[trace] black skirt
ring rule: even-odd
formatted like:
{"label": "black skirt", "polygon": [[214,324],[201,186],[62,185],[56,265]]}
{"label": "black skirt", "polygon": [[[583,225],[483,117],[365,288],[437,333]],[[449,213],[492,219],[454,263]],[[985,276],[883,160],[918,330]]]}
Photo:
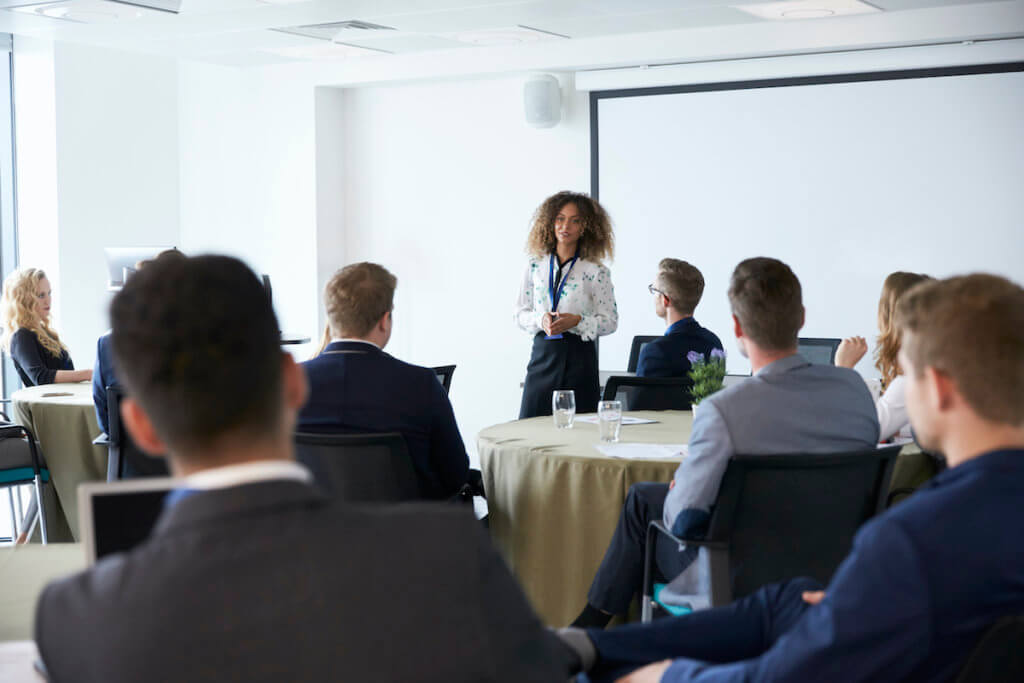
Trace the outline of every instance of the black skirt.
{"label": "black skirt", "polygon": [[535,336],[523,391],[519,419],[552,415],[552,395],[555,390],[574,390],[577,413],[596,413],[599,397],[599,380],[596,344],[592,341],[584,341],[576,334],[564,333],[562,339],[547,340],[543,331]]}

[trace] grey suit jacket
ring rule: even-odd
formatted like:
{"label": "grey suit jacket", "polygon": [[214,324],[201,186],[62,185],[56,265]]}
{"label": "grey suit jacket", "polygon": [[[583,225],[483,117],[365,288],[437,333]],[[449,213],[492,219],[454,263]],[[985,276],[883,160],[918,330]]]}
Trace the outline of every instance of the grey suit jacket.
{"label": "grey suit jacket", "polygon": [[460,509],[421,504],[371,508],[331,504],[308,485],[276,480],[192,494],[163,514],[151,538],[132,552],[104,559],[93,568],[48,586],[37,607],[36,640],[52,681],[390,681],[565,681],[567,665],[555,639],[539,625],[516,583],[470,513]]}
{"label": "grey suit jacket", "polygon": [[805,454],[857,451],[876,447],[879,437],[879,423],[871,394],[860,375],[851,369],[809,364],[798,354],[766,365],[752,377],[712,395],[700,403],[690,437],[688,454],[675,473],[675,486],[668,492],[664,508],[664,521],[679,537],[700,534],[707,522],[729,459],[734,455]]}

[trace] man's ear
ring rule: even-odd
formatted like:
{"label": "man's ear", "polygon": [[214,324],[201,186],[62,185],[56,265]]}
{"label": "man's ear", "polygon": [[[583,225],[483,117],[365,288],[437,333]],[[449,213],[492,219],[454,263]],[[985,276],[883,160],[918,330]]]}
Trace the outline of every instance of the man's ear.
{"label": "man's ear", "polygon": [[166,445],[157,434],[148,416],[134,399],[125,396],[121,404],[121,417],[125,427],[136,445],[151,456],[161,456],[166,454],[167,450]]}
{"label": "man's ear", "polygon": [[802,329],[805,323],[806,315],[806,311],[805,307],[801,307],[801,314],[800,325],[798,329]]}
{"label": "man's ear", "polygon": [[732,317],[734,324],[734,333],[736,338],[743,338],[744,334],[741,324],[735,314],[733,314]]}
{"label": "man's ear", "polygon": [[954,382],[949,376],[933,367],[929,366],[924,368],[923,378],[926,388],[926,393],[931,409],[937,413],[946,411],[953,407],[959,394]]}
{"label": "man's ear", "polygon": [[288,353],[282,352],[282,381],[285,404],[288,409],[294,411],[300,410],[306,402],[308,395],[308,384],[304,368],[295,362],[292,356]]}

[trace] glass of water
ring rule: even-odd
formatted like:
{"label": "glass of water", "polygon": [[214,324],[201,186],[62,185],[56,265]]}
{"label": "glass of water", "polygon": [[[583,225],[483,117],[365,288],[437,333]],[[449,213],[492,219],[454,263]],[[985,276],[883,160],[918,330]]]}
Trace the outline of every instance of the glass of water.
{"label": "glass of water", "polygon": [[561,429],[572,429],[576,408],[574,390],[557,390],[553,392],[552,404],[554,421],[556,428]]}
{"label": "glass of water", "polygon": [[622,421],[622,405],[620,401],[602,401],[598,403],[599,432],[600,440],[606,442],[618,442]]}

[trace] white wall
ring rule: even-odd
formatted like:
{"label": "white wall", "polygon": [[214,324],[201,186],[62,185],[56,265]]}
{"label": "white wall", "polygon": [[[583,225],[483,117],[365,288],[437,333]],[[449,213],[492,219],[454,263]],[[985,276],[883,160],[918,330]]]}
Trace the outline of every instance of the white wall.
{"label": "white wall", "polygon": [[57,325],[78,368],[93,367],[96,340],[108,327],[106,309],[109,299],[103,248],[109,246],[175,245],[179,240],[177,68],[173,60],[63,43],[55,44],[18,37],[15,42],[16,111],[20,255],[21,265],[44,265],[53,279]]}
{"label": "white wall", "polygon": [[[275,305],[283,331],[316,338],[319,327],[317,298],[315,101],[313,86],[307,82],[264,75],[260,70],[250,71],[192,63],[180,63],[181,222],[182,248],[188,253],[215,252],[233,255],[245,260],[255,271],[271,275]],[[302,360],[312,352],[311,345],[292,350]]]}
{"label": "white wall", "polygon": [[345,189],[346,261],[372,260],[383,264],[398,276],[393,339],[388,350],[399,358],[422,365],[458,364],[450,394],[467,448],[475,450],[475,434],[487,425],[516,418],[531,339],[513,323],[514,302],[525,261],[524,245],[531,213],[546,196],[563,189],[587,190],[589,182],[588,110],[585,97],[571,91],[562,123],[554,129],[534,130],[523,123],[521,78],[489,80],[348,90],[343,123],[346,154]]}

